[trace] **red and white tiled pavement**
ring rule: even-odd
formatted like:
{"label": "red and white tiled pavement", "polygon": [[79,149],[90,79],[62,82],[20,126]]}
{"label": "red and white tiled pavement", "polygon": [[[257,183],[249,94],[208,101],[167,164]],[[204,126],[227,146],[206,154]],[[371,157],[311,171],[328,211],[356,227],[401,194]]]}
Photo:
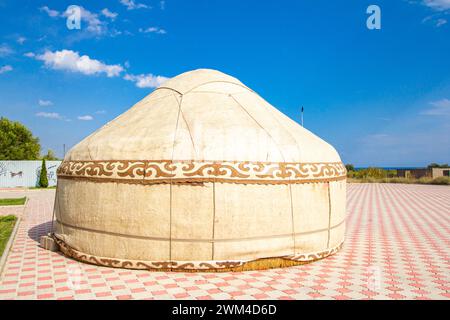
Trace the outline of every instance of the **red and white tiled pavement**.
{"label": "red and white tiled pavement", "polygon": [[[29,200],[21,221],[17,235],[0,279],[0,300],[5,299],[450,299],[450,186],[440,186],[386,184],[348,184],[348,212],[346,241],[342,250],[334,256],[306,265],[288,268],[234,273],[173,273],[140,271],[106,268],[80,263],[40,248],[38,244],[39,237],[50,230],[54,194],[54,190],[42,191],[0,191],[0,197],[28,195]],[[0,208],[0,213],[6,208]]]}

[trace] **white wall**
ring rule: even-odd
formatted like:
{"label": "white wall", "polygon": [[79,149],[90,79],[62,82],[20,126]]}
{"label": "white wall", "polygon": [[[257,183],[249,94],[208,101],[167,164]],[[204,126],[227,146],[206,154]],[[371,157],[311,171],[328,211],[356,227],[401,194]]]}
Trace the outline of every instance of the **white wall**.
{"label": "white wall", "polygon": [[[39,179],[42,161],[4,161],[0,160],[0,188],[15,187],[34,187],[38,186]],[[49,186],[55,186],[57,181],[56,171],[62,161],[46,161],[47,174]]]}

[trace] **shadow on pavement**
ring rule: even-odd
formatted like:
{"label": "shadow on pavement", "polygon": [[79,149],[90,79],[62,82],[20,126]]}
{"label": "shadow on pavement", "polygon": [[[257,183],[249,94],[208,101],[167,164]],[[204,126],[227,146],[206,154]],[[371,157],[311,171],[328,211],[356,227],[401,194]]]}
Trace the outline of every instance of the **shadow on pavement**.
{"label": "shadow on pavement", "polygon": [[49,221],[35,226],[28,230],[28,236],[35,241],[39,243],[40,239],[41,236],[45,235],[50,232],[51,232],[52,222],[53,221]]}

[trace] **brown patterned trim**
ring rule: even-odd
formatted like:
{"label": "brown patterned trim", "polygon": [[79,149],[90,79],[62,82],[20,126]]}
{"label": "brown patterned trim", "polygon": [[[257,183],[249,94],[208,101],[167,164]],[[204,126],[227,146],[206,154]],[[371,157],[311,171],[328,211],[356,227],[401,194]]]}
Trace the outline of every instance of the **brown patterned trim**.
{"label": "brown patterned trim", "polygon": [[114,182],[149,185],[147,184],[188,183],[223,182],[228,183],[255,184],[282,184],[326,182],[346,179],[346,168],[341,162],[325,163],[252,162],[246,161],[187,161],[153,160],[134,161],[130,160],[121,160],[119,161],[64,161],[57,170],[58,179],[71,179],[98,182]]}
{"label": "brown patterned trim", "polygon": [[339,251],[343,247],[343,242],[333,248],[322,251],[297,255],[273,257],[250,260],[208,261],[146,261],[118,259],[94,256],[76,250],[68,245],[64,241],[54,234],[52,235],[63,254],[69,257],[82,262],[108,267],[145,270],[154,271],[179,271],[183,272],[190,271],[197,271],[204,272],[213,271],[217,272],[224,271],[236,271],[248,264],[259,261],[274,259],[278,259],[301,263],[310,262],[324,258]]}
{"label": "brown patterned trim", "polygon": [[343,244],[343,241],[341,244],[337,246],[318,253],[309,253],[293,255],[284,257],[285,259],[302,262],[307,262],[312,260],[316,260],[324,258],[337,252],[342,248]]}

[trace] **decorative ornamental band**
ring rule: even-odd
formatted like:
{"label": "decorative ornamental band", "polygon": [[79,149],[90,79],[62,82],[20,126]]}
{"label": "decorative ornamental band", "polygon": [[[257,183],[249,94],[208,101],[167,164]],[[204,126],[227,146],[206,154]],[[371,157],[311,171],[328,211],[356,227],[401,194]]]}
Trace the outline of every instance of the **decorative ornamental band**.
{"label": "decorative ornamental band", "polygon": [[[204,272],[211,271],[231,271],[244,265],[252,261],[258,261],[258,259],[254,260],[209,261],[145,261],[120,259],[96,256],[81,252],[71,247],[55,234],[52,235],[58,245],[60,250],[66,255],[76,260],[87,263],[108,267],[145,270],[154,271],[178,271],[182,272],[193,271],[200,271]],[[343,245],[343,241],[340,244],[334,247],[321,251],[302,254],[284,256],[269,258],[265,258],[265,260],[269,259],[278,258],[289,261],[304,263],[322,259],[339,251]]]}
{"label": "decorative ornamental band", "polygon": [[57,170],[58,178],[86,180],[101,182],[115,182],[139,184],[181,183],[225,182],[232,183],[255,184],[284,184],[334,181],[346,179],[346,168],[341,162],[319,163],[260,162],[240,161],[182,161],[160,160],[122,160],[96,161],[64,161]]}

